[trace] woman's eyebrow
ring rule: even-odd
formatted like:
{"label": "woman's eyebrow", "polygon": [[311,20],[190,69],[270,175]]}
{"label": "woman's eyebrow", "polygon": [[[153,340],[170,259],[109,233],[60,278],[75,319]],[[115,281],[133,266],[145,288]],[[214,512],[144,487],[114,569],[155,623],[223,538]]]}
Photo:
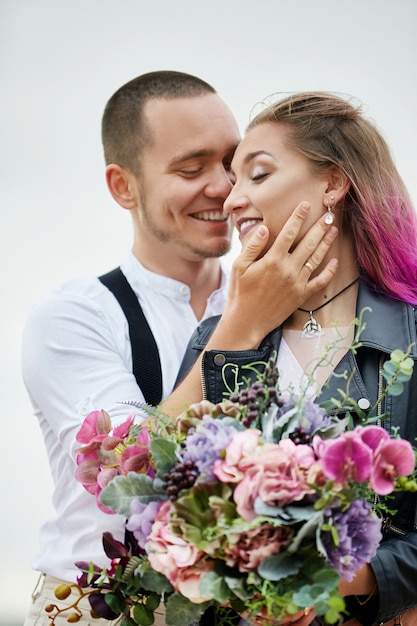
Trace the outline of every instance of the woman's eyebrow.
{"label": "woman's eyebrow", "polygon": [[260,155],[266,155],[272,158],[275,158],[272,154],[264,150],[258,150],[247,154],[244,159],[244,163],[248,163],[249,162],[254,158]]}

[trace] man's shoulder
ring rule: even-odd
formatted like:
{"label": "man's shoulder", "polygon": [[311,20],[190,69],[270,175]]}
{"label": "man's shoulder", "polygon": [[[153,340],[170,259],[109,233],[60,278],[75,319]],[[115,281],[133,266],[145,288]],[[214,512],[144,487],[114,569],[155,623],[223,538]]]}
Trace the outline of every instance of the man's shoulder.
{"label": "man's shoulder", "polygon": [[119,315],[120,308],[113,296],[109,291],[99,280],[97,276],[90,275],[78,278],[65,282],[56,287],[49,293],[38,300],[32,307],[28,315],[28,322],[33,321],[44,323],[50,323],[54,320],[66,318],[71,321],[77,318],[86,318],[92,316],[98,316],[103,317]]}

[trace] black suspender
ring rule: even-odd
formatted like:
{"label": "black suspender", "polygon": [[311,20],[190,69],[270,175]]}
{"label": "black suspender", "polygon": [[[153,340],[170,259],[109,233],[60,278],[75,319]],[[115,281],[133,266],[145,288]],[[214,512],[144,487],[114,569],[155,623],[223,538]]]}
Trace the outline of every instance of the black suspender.
{"label": "black suspender", "polygon": [[116,268],[98,279],[111,291],[118,301],[126,317],[128,322],[132,353],[133,371],[134,375],[147,403],[156,406],[162,400],[162,374],[158,349],[154,338],[136,295],[130,286],[120,268]]}

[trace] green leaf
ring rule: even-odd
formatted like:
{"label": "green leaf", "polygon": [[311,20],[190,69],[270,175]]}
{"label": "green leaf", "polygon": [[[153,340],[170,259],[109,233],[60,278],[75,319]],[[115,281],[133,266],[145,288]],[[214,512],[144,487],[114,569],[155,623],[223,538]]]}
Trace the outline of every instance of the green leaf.
{"label": "green leaf", "polygon": [[[313,578],[314,582],[318,583],[322,586],[329,592],[337,590],[339,585],[340,579],[340,575],[334,570],[329,566],[314,573]],[[335,596],[339,599],[341,597]]]}
{"label": "green leaf", "polygon": [[252,597],[252,593],[248,591],[245,582],[245,578],[241,576],[239,577],[234,577],[225,575],[224,579],[226,583],[229,588],[240,600],[244,602],[248,600]]}
{"label": "green leaf", "polygon": [[288,548],[288,551],[293,554],[299,549],[303,541],[307,538],[311,536],[316,534],[318,528],[322,526],[324,516],[323,511],[319,511],[307,521],[304,524],[300,529]]}
{"label": "green leaf", "polygon": [[154,488],[154,483],[153,479],[146,475],[133,472],[129,472],[127,476],[121,475],[116,476],[103,490],[100,496],[101,502],[113,510],[127,517],[131,516],[130,503],[134,497],[144,504],[148,504],[149,502],[160,498],[161,491]]}
{"label": "green leaf", "polygon": [[136,623],[141,626],[152,626],[154,623],[154,618],[153,611],[149,610],[146,606],[142,604],[134,605],[133,612],[133,616]]}
{"label": "green leaf", "polygon": [[398,367],[394,362],[390,361],[386,361],[383,366],[383,371],[384,377],[388,380],[391,378],[388,378],[394,376],[397,371]]}
{"label": "green leaf", "polygon": [[265,579],[272,581],[277,581],[287,577],[298,573],[302,564],[302,560],[295,555],[284,552],[279,554],[268,557],[262,562],[258,569],[259,574]]}
{"label": "green leaf", "polygon": [[405,355],[403,351],[399,349],[395,349],[395,350],[391,352],[390,357],[391,361],[396,364],[399,364],[405,359]]}
{"label": "green leaf", "polygon": [[104,598],[106,603],[112,611],[116,614],[124,613],[125,608],[125,604],[122,598],[120,598],[117,594],[112,592],[104,593]]}
{"label": "green leaf", "polygon": [[207,598],[212,598],[221,603],[225,602],[230,599],[230,591],[223,577],[218,575],[216,572],[212,571],[203,574],[200,579],[199,588],[201,595]]}
{"label": "green leaf", "polygon": [[143,574],[141,583],[144,589],[155,592],[160,594],[172,591],[172,587],[168,580],[161,574],[152,569],[148,569]]}
{"label": "green leaf", "polygon": [[145,603],[147,608],[148,609],[153,612],[159,606],[160,602],[160,595],[156,593],[151,593],[147,598]]}
{"label": "green leaf", "polygon": [[157,474],[161,477],[171,469],[178,459],[177,455],[178,447],[176,443],[165,438],[158,437],[153,439],[152,439],[150,447],[151,453],[156,465]]}
{"label": "green leaf", "polygon": [[166,608],[165,619],[167,626],[184,626],[192,623],[193,622],[198,622],[201,616],[211,603],[195,604],[177,592],[169,597],[165,605]]}
{"label": "green leaf", "polygon": [[397,380],[398,381],[393,382],[387,391],[388,395],[393,396],[400,396],[403,392],[404,387],[402,383]]}

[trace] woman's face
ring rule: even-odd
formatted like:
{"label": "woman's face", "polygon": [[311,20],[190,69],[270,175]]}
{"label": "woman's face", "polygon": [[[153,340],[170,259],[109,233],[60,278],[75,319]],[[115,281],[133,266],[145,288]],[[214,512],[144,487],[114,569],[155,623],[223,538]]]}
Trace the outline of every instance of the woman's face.
{"label": "woman's face", "polygon": [[265,122],[250,130],[238,146],[231,163],[236,182],[225,202],[224,209],[232,214],[233,222],[239,233],[239,237],[242,243],[257,224],[262,222],[269,228],[270,234],[269,248],[293,210],[301,201],[308,201],[311,207],[310,212],[297,239],[295,244],[326,209],[324,203],[325,193],[329,186],[329,175],[314,172],[309,160],[295,150],[285,145],[286,129],[281,123]]}

